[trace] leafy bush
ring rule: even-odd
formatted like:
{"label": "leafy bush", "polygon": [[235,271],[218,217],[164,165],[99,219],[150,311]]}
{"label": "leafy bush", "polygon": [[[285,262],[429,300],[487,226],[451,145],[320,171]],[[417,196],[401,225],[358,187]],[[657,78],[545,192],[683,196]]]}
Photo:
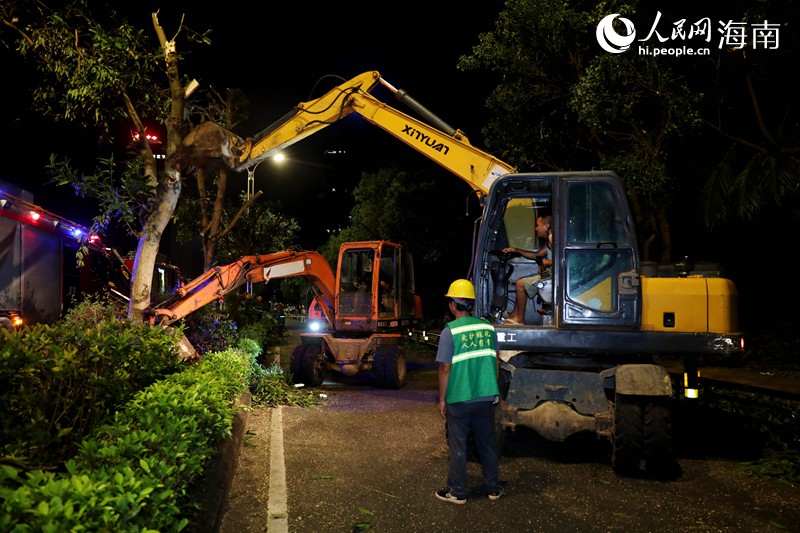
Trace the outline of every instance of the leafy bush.
{"label": "leafy bush", "polygon": [[229,318],[227,314],[206,306],[189,315],[184,322],[184,331],[187,338],[200,356],[208,353],[222,351],[235,344],[237,336],[237,324]]}
{"label": "leafy bush", "polygon": [[127,310],[118,302],[112,301],[97,295],[87,295],[83,300],[75,304],[68,310],[63,319],[63,323],[67,326],[82,328],[95,324],[109,320],[124,320],[127,314]]}
{"label": "leafy bush", "polygon": [[76,313],[69,319],[52,325],[36,324],[8,337],[0,347],[0,419],[4,421],[0,429],[0,454],[29,464],[48,465],[60,464],[73,453],[76,445],[96,426],[110,419],[116,410],[137,392],[165,376],[181,369],[175,333],[169,330],[92,314],[92,321],[82,321]]}
{"label": "leafy bush", "polygon": [[237,348],[242,351],[248,354],[254,362],[263,352],[262,345],[257,341],[252,338],[247,337],[243,337],[238,340],[237,344]]}
{"label": "leafy bush", "polygon": [[250,355],[251,369],[249,387],[252,397],[252,404],[273,407],[280,405],[310,406],[319,404],[319,399],[313,391],[298,389],[291,383],[290,376],[285,374],[283,370],[278,364],[272,363],[265,368],[259,361],[263,351],[261,346],[255,339],[245,337],[239,339],[237,348]]}
{"label": "leafy bush", "polygon": [[20,470],[6,465],[0,468],[0,531],[115,531],[126,532],[179,531],[186,528],[193,503],[188,498],[188,490],[199,478],[219,442],[230,436],[236,405],[234,400],[246,390],[250,372],[250,356],[240,351],[230,350],[211,354],[182,372],[168,377],[139,392],[116,416],[113,423],[97,429],[81,444],[78,455],[68,463],[64,474],[38,471],[22,474]]}
{"label": "leafy bush", "polygon": [[[264,316],[259,321],[245,325],[238,330],[238,335],[240,339],[250,339],[254,341],[262,348],[278,345],[282,339],[283,333],[283,329],[272,316]],[[263,349],[262,352],[259,356],[263,354]]]}

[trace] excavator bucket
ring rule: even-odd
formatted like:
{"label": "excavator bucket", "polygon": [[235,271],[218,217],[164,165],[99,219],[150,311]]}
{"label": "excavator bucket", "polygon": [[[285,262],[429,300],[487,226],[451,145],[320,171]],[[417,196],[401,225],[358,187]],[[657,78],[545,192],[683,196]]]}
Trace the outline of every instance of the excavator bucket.
{"label": "excavator bucket", "polygon": [[195,360],[199,357],[196,350],[185,335],[186,334],[181,334],[181,338],[179,342],[180,354],[179,356],[182,361],[186,362],[190,362]]}
{"label": "excavator bucket", "polygon": [[221,166],[229,168],[233,167],[236,157],[236,147],[244,142],[234,134],[211,122],[203,122],[191,130],[186,136],[177,150],[171,157],[173,161],[185,166],[190,166],[204,168],[216,166]]}

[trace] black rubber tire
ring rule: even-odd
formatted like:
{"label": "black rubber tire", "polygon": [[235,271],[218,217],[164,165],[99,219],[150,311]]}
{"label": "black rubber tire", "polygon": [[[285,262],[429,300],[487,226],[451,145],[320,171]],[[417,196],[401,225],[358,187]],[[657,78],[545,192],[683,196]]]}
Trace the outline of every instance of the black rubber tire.
{"label": "black rubber tire", "polygon": [[640,464],[643,457],[644,430],[643,425],[643,410],[641,401],[638,396],[633,396],[617,394],[615,398],[613,433],[612,440],[612,464],[615,472],[624,476],[631,476],[640,472]]}
{"label": "black rubber tire", "polygon": [[664,480],[672,480],[679,476],[680,469],[673,453],[672,440],[671,411],[669,405],[669,398],[665,397],[648,398],[644,403],[643,422],[643,441],[645,468],[649,476]]}
{"label": "black rubber tire", "polygon": [[6,317],[0,317],[0,328],[6,329],[9,333],[14,333],[15,329],[10,319]]}
{"label": "black rubber tire", "polygon": [[295,347],[292,353],[290,364],[290,372],[293,383],[297,383],[301,382],[302,361],[305,348],[305,345],[302,344]]}
{"label": "black rubber tire", "polygon": [[407,367],[405,357],[399,346],[395,345],[384,345],[376,348],[373,358],[373,376],[375,385],[380,388],[399,389],[406,385],[407,377]]}
{"label": "black rubber tire", "polygon": [[299,345],[293,351],[290,368],[293,378],[293,383],[302,383],[307,386],[312,387],[320,387],[324,381],[327,374],[327,369],[322,358],[322,347],[317,345]]}
{"label": "black rubber tire", "polygon": [[376,349],[373,355],[372,373],[373,377],[374,385],[379,388],[385,388],[385,347],[379,346]]}

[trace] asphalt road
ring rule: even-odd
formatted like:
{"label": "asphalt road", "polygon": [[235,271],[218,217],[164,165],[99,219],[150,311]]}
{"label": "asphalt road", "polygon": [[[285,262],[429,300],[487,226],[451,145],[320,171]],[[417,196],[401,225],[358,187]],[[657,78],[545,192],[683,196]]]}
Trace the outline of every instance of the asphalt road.
{"label": "asphalt road", "polygon": [[[322,405],[313,408],[285,407],[252,413],[250,435],[255,444],[244,445],[222,531],[325,532],[375,531],[380,532],[623,532],[739,532],[800,531],[800,487],[758,477],[741,469],[748,456],[747,446],[737,440],[736,428],[712,421],[688,421],[686,413],[675,413],[676,443],[682,476],[669,482],[615,476],[610,463],[610,445],[589,434],[560,443],[545,442],[534,433],[522,430],[508,436],[499,470],[507,495],[495,503],[484,496],[478,463],[469,463],[470,494],[467,505],[457,506],[436,500],[432,494],[445,484],[448,463],[443,420],[436,411],[436,370],[431,356],[410,362],[408,385],[400,390],[375,389],[369,376],[346,378],[336,375],[318,389],[325,396]],[[275,476],[275,458],[268,440],[276,438],[274,421],[278,420],[284,478],[261,479],[248,464],[273,462],[269,476]],[[279,356],[292,353],[288,347]]]}

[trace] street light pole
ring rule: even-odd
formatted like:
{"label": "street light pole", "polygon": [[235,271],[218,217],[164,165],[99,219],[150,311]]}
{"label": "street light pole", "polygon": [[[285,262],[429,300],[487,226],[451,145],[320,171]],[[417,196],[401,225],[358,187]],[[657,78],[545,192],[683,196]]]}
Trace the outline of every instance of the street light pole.
{"label": "street light pole", "polygon": [[[255,188],[254,179],[255,169],[259,166],[261,162],[260,162],[255,165],[247,169],[248,174],[247,181],[246,201],[248,201],[254,196],[255,192]],[[253,283],[247,280],[245,291],[252,297],[253,295]],[[249,215],[249,206],[246,211]]]}
{"label": "street light pole", "polygon": [[[247,169],[248,174],[247,181],[246,201],[249,201],[255,194],[255,171],[257,168],[264,160],[263,160],[252,166]],[[275,161],[279,163],[283,161],[285,157],[280,151],[271,158]],[[246,291],[252,298],[253,292],[253,287],[252,282],[246,282]],[[246,211],[249,215],[249,206]]]}
{"label": "street light pole", "polygon": [[250,200],[255,193],[254,176],[255,170],[260,163],[260,162],[253,167],[247,169],[248,174],[247,189],[246,196],[246,200]]}

